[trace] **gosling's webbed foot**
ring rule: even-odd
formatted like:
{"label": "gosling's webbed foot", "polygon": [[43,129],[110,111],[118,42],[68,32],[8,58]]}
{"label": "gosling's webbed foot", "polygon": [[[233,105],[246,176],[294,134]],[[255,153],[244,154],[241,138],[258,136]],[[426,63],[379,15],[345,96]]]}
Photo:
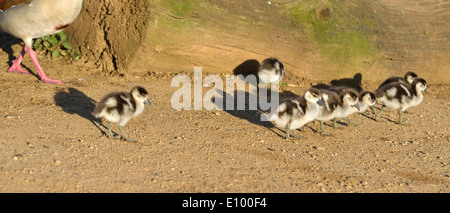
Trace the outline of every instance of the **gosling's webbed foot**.
{"label": "gosling's webbed foot", "polygon": [[358,123],[346,117],[342,118],[351,124],[356,126],[360,125]]}
{"label": "gosling's webbed foot", "polygon": [[289,128],[287,128],[286,130],[285,128],[286,134],[285,139],[297,140],[296,139],[296,138],[292,136],[291,136],[289,132],[290,132]]}
{"label": "gosling's webbed foot", "polygon": [[122,138],[129,142],[136,143],[137,143],[137,140],[130,139],[129,137],[124,137]]}
{"label": "gosling's webbed foot", "polygon": [[342,129],[344,127],[340,127],[336,125],[331,126],[336,129]]}
{"label": "gosling's webbed foot", "polygon": [[385,120],[381,120],[381,116],[376,116],[375,119],[377,122],[387,122]]}
{"label": "gosling's webbed foot", "polygon": [[412,125],[407,123],[402,122],[397,123],[400,125],[408,126]]}
{"label": "gosling's webbed foot", "polygon": [[323,123],[324,122],[320,121],[320,129],[319,133],[323,136],[332,136],[332,134],[325,133],[324,126],[323,128]]}
{"label": "gosling's webbed foot", "polygon": [[403,125],[409,126],[411,124],[407,124],[403,122],[402,115],[402,111],[398,111],[399,116],[399,120],[398,124]]}
{"label": "gosling's webbed foot", "polygon": [[297,135],[296,130],[293,130],[293,134],[296,139],[302,139],[305,137]]}
{"label": "gosling's webbed foot", "polygon": [[299,139],[295,137],[289,135],[288,137],[288,135],[284,138],[286,139],[295,140]]}
{"label": "gosling's webbed foot", "polygon": [[296,130],[295,129],[291,131],[293,131],[293,136],[290,135],[290,131],[289,126],[288,124],[285,130],[286,132],[286,137],[285,137],[286,139],[297,140],[304,137],[299,136],[296,134]]}
{"label": "gosling's webbed foot", "polygon": [[385,107],[383,104],[380,110],[376,115],[375,120],[378,122],[386,122],[384,120],[382,121],[380,120],[381,114],[383,110]]}
{"label": "gosling's webbed foot", "polygon": [[341,129],[343,127],[338,127],[337,125],[337,121],[338,120],[334,119],[333,118],[332,127],[337,129]]}
{"label": "gosling's webbed foot", "polygon": [[324,131],[320,131],[319,133],[323,136],[334,136],[330,133],[327,133]]}
{"label": "gosling's webbed foot", "polygon": [[120,136],[118,135],[114,135],[110,134],[109,136],[108,134],[108,138],[113,139],[120,139]]}
{"label": "gosling's webbed foot", "polygon": [[118,135],[113,135],[111,130],[112,124],[113,123],[109,122],[108,127],[108,132],[107,134],[108,138],[113,139],[118,139],[121,137]]}
{"label": "gosling's webbed foot", "polygon": [[138,141],[136,140],[130,139],[124,132],[122,128],[123,127],[119,125],[119,130],[120,130],[122,134],[122,138],[126,140],[127,141],[135,143]]}
{"label": "gosling's webbed foot", "polygon": [[297,135],[293,136],[296,138],[294,139],[304,139],[305,137]]}

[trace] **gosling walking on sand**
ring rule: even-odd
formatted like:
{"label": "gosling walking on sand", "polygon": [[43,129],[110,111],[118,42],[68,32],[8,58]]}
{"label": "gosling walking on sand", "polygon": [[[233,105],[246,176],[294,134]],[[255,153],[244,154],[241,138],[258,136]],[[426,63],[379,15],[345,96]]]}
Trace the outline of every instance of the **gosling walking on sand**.
{"label": "gosling walking on sand", "polygon": [[134,86],[129,93],[123,92],[114,92],[107,95],[97,104],[92,114],[94,116],[97,118],[105,118],[109,122],[108,127],[108,138],[117,138],[112,135],[111,129],[112,123],[118,123],[119,130],[120,130],[124,139],[130,142],[138,142],[129,138],[124,132],[122,128],[130,119],[136,117],[142,113],[144,109],[144,104],[151,105],[151,104],[148,98],[148,93],[143,87],[139,86]]}

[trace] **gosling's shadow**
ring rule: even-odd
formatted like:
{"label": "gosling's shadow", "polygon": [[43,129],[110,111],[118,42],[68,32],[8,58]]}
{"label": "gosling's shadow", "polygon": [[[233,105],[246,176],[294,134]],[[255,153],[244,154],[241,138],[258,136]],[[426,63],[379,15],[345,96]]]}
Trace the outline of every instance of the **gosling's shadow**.
{"label": "gosling's shadow", "polygon": [[335,79],[329,82],[331,83],[329,84],[320,83],[312,86],[313,87],[319,89],[330,89],[333,87],[345,87],[352,88],[359,92],[363,91],[363,89],[361,85],[362,80],[362,76],[360,73],[356,73],[353,78],[349,78]]}
{"label": "gosling's shadow", "polygon": [[249,59],[240,64],[233,70],[233,74],[236,75],[242,75],[245,77],[249,75],[256,75],[258,72],[260,65],[260,64],[257,60],[253,59]]}
{"label": "gosling's shadow", "polygon": [[256,94],[245,91],[235,90],[233,94],[230,94],[220,89],[216,89],[216,96],[212,97],[211,102],[219,109],[223,110],[229,114],[235,117],[246,120],[251,123],[257,125],[262,126],[275,133],[279,135],[278,133],[273,130],[274,125],[269,121],[267,121],[267,115],[264,111],[260,109],[257,99],[258,98]]}
{"label": "gosling's shadow", "polygon": [[69,89],[64,88],[57,92],[54,96],[54,100],[56,104],[62,108],[64,112],[71,114],[76,114],[90,121],[96,127],[101,131],[102,135],[106,135],[106,132],[99,126],[103,126],[106,130],[108,128],[102,123],[101,119],[97,119],[91,114],[95,107],[96,101],[92,99],[86,95],[82,92],[74,88],[67,88]]}
{"label": "gosling's shadow", "polygon": [[[272,122],[268,121],[268,114],[271,108],[275,107],[272,102],[271,97],[263,96],[257,96],[256,90],[250,93],[246,91],[235,90],[233,94],[230,94],[220,89],[216,89],[217,96],[212,97],[211,101],[218,109],[222,109],[229,114],[235,117],[246,120],[253,124],[263,126],[277,135],[281,137],[285,136],[275,131],[277,129],[283,132],[285,131],[275,126]],[[299,96],[289,91],[285,91],[278,94],[279,99],[278,101],[279,103],[285,100],[298,98]],[[261,98],[268,98],[265,102],[262,108],[261,102]]]}
{"label": "gosling's shadow", "polygon": [[[243,80],[253,85],[253,86],[257,86],[259,80],[257,76],[259,70],[260,64],[257,60],[253,59],[249,59],[238,65],[233,71],[233,73],[234,75],[240,77],[242,81]],[[252,79],[252,77],[247,77],[249,76],[254,76],[255,80]]]}
{"label": "gosling's shadow", "polygon": [[362,74],[360,73],[358,73],[354,75],[353,78],[349,78],[335,79],[330,82],[331,86],[339,87],[340,86],[348,87],[356,89],[359,92],[363,90],[362,85],[361,87],[362,79]]}
{"label": "gosling's shadow", "polygon": [[375,117],[376,115],[376,113],[374,112],[369,112],[367,111],[363,113],[358,113],[358,114],[371,120],[376,121]]}
{"label": "gosling's shadow", "polygon": [[331,83],[329,84],[320,83],[312,86],[313,87],[319,89],[331,89],[334,87],[345,87],[352,88],[359,92],[363,91],[363,89],[361,85],[362,80],[362,76],[360,73],[356,73],[353,78],[349,78],[335,79],[329,82]]}

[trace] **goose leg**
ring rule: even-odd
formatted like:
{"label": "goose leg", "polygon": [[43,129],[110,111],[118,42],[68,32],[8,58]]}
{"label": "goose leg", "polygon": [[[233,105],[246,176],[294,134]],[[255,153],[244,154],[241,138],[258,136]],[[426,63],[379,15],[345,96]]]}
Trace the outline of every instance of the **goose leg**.
{"label": "goose leg", "polygon": [[370,107],[373,113],[375,113],[375,109],[374,105],[370,105]]}
{"label": "goose leg", "polygon": [[399,117],[399,124],[404,125],[408,125],[410,124],[403,123],[402,116],[402,111],[398,111]]}
{"label": "goose leg", "polygon": [[295,128],[293,131],[293,134],[296,140],[297,139],[303,138],[305,137],[297,135]]}
{"label": "goose leg", "polygon": [[290,136],[290,125],[288,124],[285,129],[286,133],[286,139],[295,139],[293,140],[298,139],[294,136],[296,136],[295,130],[293,130],[293,133],[294,137],[292,136]]}
{"label": "goose leg", "polygon": [[285,129],[286,135],[286,139],[292,139],[292,138],[289,133],[291,131],[287,128]]}
{"label": "goose leg", "polygon": [[323,125],[323,121],[320,121],[320,134],[323,136],[332,136],[332,134],[325,133],[325,131]]}
{"label": "goose leg", "polygon": [[286,135],[286,139],[292,139],[291,135],[290,137],[290,132],[289,125],[287,125],[285,129]]}
{"label": "goose leg", "polygon": [[333,128],[340,128],[338,129],[343,128],[338,126],[337,125],[337,120],[335,117],[333,120]]}
{"label": "goose leg", "polygon": [[108,137],[112,139],[117,139],[118,137],[112,135],[111,126],[112,128],[112,123],[110,122],[108,122]]}
{"label": "goose leg", "polygon": [[123,127],[119,125],[119,130],[121,131],[122,135],[122,137],[126,140],[130,142],[136,143],[138,141],[129,138],[124,132],[122,128]]}
{"label": "goose leg", "polygon": [[41,81],[45,83],[58,84],[63,84],[62,81],[56,80],[55,80],[48,78],[42,69],[39,63],[35,52],[32,48],[33,47],[27,47],[27,51],[32,61],[38,72],[38,74],[40,77]]}
{"label": "goose leg", "polygon": [[377,121],[381,121],[380,118],[380,116],[385,106],[383,104],[380,110],[376,115],[375,121],[376,120]]}
{"label": "goose leg", "polygon": [[343,119],[352,124],[357,126],[360,125],[356,122],[346,117],[343,118]]}
{"label": "goose leg", "polygon": [[18,58],[14,60],[12,65],[11,66],[8,70],[7,72],[12,73],[30,74],[30,73],[26,71],[21,68],[21,63],[26,52],[26,46],[24,46],[24,47],[20,54]]}

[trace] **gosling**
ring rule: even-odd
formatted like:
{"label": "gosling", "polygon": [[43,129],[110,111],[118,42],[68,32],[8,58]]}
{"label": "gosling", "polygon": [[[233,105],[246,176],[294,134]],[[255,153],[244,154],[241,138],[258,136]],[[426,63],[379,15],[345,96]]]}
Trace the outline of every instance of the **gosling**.
{"label": "gosling", "polygon": [[380,116],[384,108],[387,107],[398,111],[399,117],[398,123],[404,125],[408,124],[403,123],[402,116],[402,112],[406,110],[410,107],[416,106],[420,104],[423,98],[422,90],[423,91],[428,94],[427,88],[427,84],[425,80],[421,78],[415,78],[410,86],[409,84],[402,82],[398,82],[390,83],[386,85],[379,87],[376,91],[376,95],[377,101],[381,102],[382,106],[380,110],[376,115],[376,121],[380,121]]}
{"label": "gosling", "polygon": [[113,136],[111,130],[112,123],[118,123],[118,127],[122,134],[122,138],[130,142],[136,142],[138,141],[129,138],[122,129],[125,124],[132,118],[136,117],[142,113],[144,109],[144,104],[151,105],[151,104],[148,98],[148,93],[142,86],[136,86],[132,88],[130,93],[122,92],[114,92],[107,95],[97,104],[92,114],[94,116],[97,118],[105,118],[108,122],[108,137],[116,139],[120,137]]}
{"label": "gosling", "polygon": [[277,59],[275,58],[266,58],[261,64],[258,72],[258,76],[259,82],[265,84],[265,85],[271,87],[269,86],[273,83],[278,84],[282,79],[284,75],[285,71],[284,65]]}
{"label": "gosling", "polygon": [[339,93],[334,90],[326,90],[324,89],[320,91],[322,95],[322,99],[324,103],[324,107],[321,107],[319,114],[316,119],[320,122],[320,134],[326,136],[331,136],[331,134],[326,133],[323,126],[323,122],[333,119],[333,127],[338,129],[335,118],[344,116],[350,111],[353,106],[359,111],[358,94],[354,90],[350,89],[346,89]]}
{"label": "gosling", "polygon": [[[286,132],[286,139],[297,139],[301,137],[296,134],[296,129],[300,128],[307,123],[314,120],[318,114],[320,109],[319,107],[323,105],[320,95],[319,90],[312,88],[307,90],[304,95],[298,98],[294,99],[289,99],[282,102],[275,108],[270,112],[269,116],[269,120],[275,123],[277,127],[283,128]],[[293,132],[294,137],[290,136],[290,131],[294,131]]]}
{"label": "gosling", "polygon": [[[359,125],[358,123],[354,121],[347,117],[348,116],[355,113],[360,112],[358,113],[363,113],[370,107],[373,113],[374,112],[375,114],[375,110],[374,106],[376,102],[376,97],[374,93],[370,91],[366,90],[364,90],[358,93],[358,101],[359,109],[355,107],[352,107],[348,110],[342,113],[341,115],[343,119],[354,125]],[[344,91],[345,90],[340,88],[336,90],[340,92]],[[334,122],[335,123],[336,122],[336,118],[335,117]]]}

